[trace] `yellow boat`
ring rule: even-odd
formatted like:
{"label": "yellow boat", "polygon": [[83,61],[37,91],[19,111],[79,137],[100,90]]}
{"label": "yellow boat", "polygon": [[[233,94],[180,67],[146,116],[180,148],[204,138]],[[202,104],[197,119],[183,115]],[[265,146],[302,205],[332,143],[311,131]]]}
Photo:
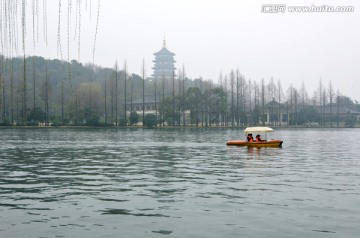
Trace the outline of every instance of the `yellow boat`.
{"label": "yellow boat", "polygon": [[269,140],[264,140],[260,139],[260,136],[258,141],[254,140],[255,141],[249,141],[249,137],[252,137],[252,133],[263,133],[272,132],[273,130],[272,128],[268,127],[249,127],[244,130],[244,134],[248,134],[248,139],[246,140],[228,140],[226,144],[229,145],[241,146],[256,147],[281,147],[283,142],[282,140],[277,140],[273,139]]}

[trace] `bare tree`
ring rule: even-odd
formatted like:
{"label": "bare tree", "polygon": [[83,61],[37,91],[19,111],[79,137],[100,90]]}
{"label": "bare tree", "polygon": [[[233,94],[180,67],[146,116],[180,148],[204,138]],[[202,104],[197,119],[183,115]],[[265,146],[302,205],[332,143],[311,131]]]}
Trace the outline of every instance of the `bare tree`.
{"label": "bare tree", "polygon": [[266,94],[265,93],[265,83],[263,78],[262,77],[261,84],[261,104],[262,112],[261,110],[262,116],[261,114],[262,125],[265,125],[265,98]]}
{"label": "bare tree", "polygon": [[253,81],[254,95],[254,103],[253,120],[252,118],[253,123],[257,124],[259,123],[260,111],[260,101],[259,97],[260,95],[260,91],[259,84],[255,81]]}
{"label": "bare tree", "polygon": [[248,97],[247,92],[247,87],[245,78],[242,74],[240,77],[241,93],[241,109],[242,121],[242,125],[245,126],[246,122],[246,102],[247,104],[246,98]]}
{"label": "bare tree", "polygon": [[[268,102],[275,101],[276,95],[276,86],[273,78],[272,76],[267,86],[268,96]],[[274,123],[274,120],[273,115],[275,114],[274,111],[274,107],[272,104],[269,108],[270,112],[269,112],[270,114],[269,123],[272,124]]]}
{"label": "bare tree", "polygon": [[35,112],[36,102],[35,103],[36,96],[35,98],[36,92],[36,86],[35,77],[36,79],[35,70],[35,57],[32,58],[32,61],[33,65],[32,63],[33,68],[32,66],[33,72],[33,109]]}
{"label": "bare tree", "polygon": [[172,124],[174,127],[175,123],[175,74],[173,70],[172,75],[172,96],[173,106],[172,111],[173,111],[172,115],[173,113],[172,118]]}
{"label": "bare tree", "polygon": [[333,99],[334,93],[332,83],[333,82],[329,81],[328,93],[329,97],[330,114],[330,127],[334,126],[333,125],[333,109],[332,111],[333,107],[332,109],[333,103]]}
{"label": "bare tree", "polygon": [[89,87],[89,111],[92,112],[92,85],[90,82]]}
{"label": "bare tree", "polygon": [[323,110],[322,111],[323,125],[325,128],[326,120],[325,116],[326,108],[326,103],[327,97],[326,88],[324,87],[322,95],[323,96],[322,99],[322,106]]}
{"label": "bare tree", "polygon": [[[124,66],[124,116],[125,124],[127,124],[127,64],[125,59]],[[131,112],[132,108],[130,111]]]}
{"label": "bare tree", "polygon": [[27,120],[27,82],[26,67],[26,63],[25,50],[24,48],[23,65],[23,122],[26,126]]}
{"label": "bare tree", "polygon": [[231,121],[231,126],[234,127],[235,123],[235,112],[234,99],[234,95],[235,79],[235,75],[233,69],[230,74],[230,82],[231,98],[231,105],[230,109]]}
{"label": "bare tree", "polygon": [[5,76],[3,74],[4,66],[3,59],[1,56],[0,69],[0,90],[2,87],[2,113],[1,115],[3,122],[6,118],[6,102],[5,85]]}
{"label": "bare tree", "polygon": [[[226,88],[224,81],[223,76],[221,71],[219,75],[218,82],[219,84],[221,89],[225,90],[225,86]],[[223,127],[225,125],[226,117],[227,110],[226,108],[225,113],[222,114],[220,119],[220,123]]]}
{"label": "bare tree", "polygon": [[290,101],[290,105],[287,105],[287,120],[288,118],[287,123],[288,125],[293,122],[294,115],[293,114],[293,85],[291,84],[288,90],[288,99],[287,101],[291,100]]}
{"label": "bare tree", "polygon": [[[165,96],[165,77],[166,76],[162,75],[162,101],[164,102]],[[164,103],[163,104],[162,102],[161,116],[162,126],[165,126],[165,122],[164,113],[165,107]]]}
{"label": "bare tree", "polygon": [[130,82],[130,113],[134,111],[133,106],[133,102],[134,86],[134,82],[133,78],[130,78],[129,76]]}
{"label": "bare tree", "polygon": [[181,92],[182,88],[181,84],[182,76],[182,71],[180,68],[178,71],[178,91],[179,89],[178,94],[178,120],[177,118],[179,127],[181,123],[182,106],[182,99],[181,94],[182,96]]}
{"label": "bare tree", "polygon": [[157,77],[155,77],[154,80],[154,106],[155,114],[157,122],[156,121],[155,127],[157,127],[158,123],[158,117],[157,102]]}
{"label": "bare tree", "polygon": [[272,76],[267,86],[268,96],[268,100],[269,102],[275,100],[276,96],[276,86],[273,78]]}
{"label": "bare tree", "polygon": [[48,127],[49,123],[49,91],[48,74],[48,67],[46,63],[45,81],[45,123]]}
{"label": "bare tree", "polygon": [[205,104],[206,111],[206,115],[205,113],[206,118],[205,121],[205,125],[206,127],[209,126],[211,127],[212,125],[212,116],[211,118],[213,108],[211,107],[213,106],[212,103],[212,81],[210,80],[208,81],[206,81],[206,99],[205,103],[206,101],[207,107]]}
{"label": "bare tree", "polygon": [[321,78],[319,81],[318,91],[319,95],[319,99],[320,115],[320,125],[323,125],[323,112],[324,108],[322,106],[323,90],[323,86]]}
{"label": "bare tree", "polygon": [[115,74],[115,126],[118,126],[118,64],[116,60],[114,68]]}
{"label": "bare tree", "polygon": [[185,118],[185,84],[186,76],[185,67],[183,63],[182,77],[183,81],[182,79],[182,99],[183,115],[183,125],[184,127],[186,123]]}
{"label": "bare tree", "polygon": [[240,126],[240,110],[239,105],[240,107],[239,103],[240,97],[239,93],[240,95],[240,81],[239,83],[240,79],[239,70],[237,70],[236,73],[236,115],[235,113],[236,117],[236,122],[237,126]]}
{"label": "bare tree", "polygon": [[142,87],[143,85],[142,92],[142,104],[143,114],[142,112],[143,116],[142,120],[143,122],[143,126],[145,126],[144,120],[145,118],[145,62],[143,58],[142,69]]}
{"label": "bare tree", "polygon": [[111,123],[113,123],[114,115],[114,96],[115,98],[114,93],[115,95],[114,90],[114,79],[113,81],[112,76],[111,74],[111,79],[110,84],[111,82],[111,87],[110,91],[111,95],[110,94],[111,98],[110,105],[111,105],[110,118]]}
{"label": "bare tree", "polygon": [[307,92],[306,90],[304,81],[303,81],[301,86],[300,93],[301,101],[302,111],[306,110],[305,109],[305,105],[307,105],[308,97]]}
{"label": "bare tree", "polygon": [[340,92],[338,88],[337,90],[337,96],[336,100],[337,112],[337,127],[340,127]]}
{"label": "bare tree", "polygon": [[11,66],[10,73],[10,104],[11,120],[11,125],[13,125],[14,121],[14,105],[13,101],[14,97],[14,74],[13,59],[11,59],[11,64],[10,68]]}
{"label": "bare tree", "polygon": [[[225,126],[228,126],[229,119],[229,115],[228,100],[228,96],[226,96],[225,100],[225,104],[226,106],[224,120],[225,118]],[[228,78],[229,77],[225,76],[224,81],[224,90],[227,94],[228,92]]]}
{"label": "bare tree", "polygon": [[64,123],[64,80],[62,80],[61,83],[61,119],[63,125]]}
{"label": "bare tree", "polygon": [[295,117],[295,126],[299,125],[298,124],[298,93],[296,89],[297,88],[293,88],[294,105]]}
{"label": "bare tree", "polygon": [[249,120],[248,124],[251,125],[253,124],[252,103],[252,88],[253,88],[251,79],[248,80],[249,96]]}
{"label": "bare tree", "polygon": [[279,126],[281,126],[282,120],[281,104],[282,102],[282,88],[281,83],[279,78],[277,83],[278,87],[277,85],[278,93],[278,104],[279,102],[278,107],[278,122]]}
{"label": "bare tree", "polygon": [[287,104],[288,120],[288,125],[291,124],[296,126],[298,122],[298,103],[299,95],[296,89],[296,87],[295,89],[291,83],[287,92],[288,94],[288,101],[290,101],[290,105]]}

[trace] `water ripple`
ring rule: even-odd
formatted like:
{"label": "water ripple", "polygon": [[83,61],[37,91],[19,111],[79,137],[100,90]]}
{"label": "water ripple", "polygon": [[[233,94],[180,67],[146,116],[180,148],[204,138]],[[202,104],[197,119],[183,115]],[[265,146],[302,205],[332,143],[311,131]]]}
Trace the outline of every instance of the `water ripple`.
{"label": "water ripple", "polygon": [[[42,130],[24,129],[1,130],[0,173],[0,237],[24,237],[24,231],[36,237],[86,237],[90,236],[103,237],[124,234],[128,237],[167,235],[174,237],[239,237],[262,237],[264,233],[269,237],[321,237],[334,234],[340,237],[353,237],[357,235],[360,210],[360,168],[359,149],[336,138],[360,138],[359,130],[328,130],[324,129],[300,130],[279,130],[277,136],[285,141],[283,148],[260,148],[227,147],[224,142],[230,138],[237,138],[242,133],[238,130],[216,129],[209,130],[197,128],[180,130],[166,129],[153,130],[133,129],[116,130],[112,129],[62,129]],[[316,139],[321,133],[321,138],[327,138],[326,144]]]}

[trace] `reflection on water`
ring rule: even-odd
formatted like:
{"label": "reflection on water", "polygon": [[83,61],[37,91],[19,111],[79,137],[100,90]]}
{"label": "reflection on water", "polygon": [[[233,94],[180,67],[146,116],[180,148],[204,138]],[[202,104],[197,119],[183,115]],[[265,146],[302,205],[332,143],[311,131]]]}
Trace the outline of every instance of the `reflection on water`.
{"label": "reflection on water", "polygon": [[265,159],[270,156],[282,155],[281,154],[282,147],[273,147],[269,148],[265,147],[247,147],[248,154],[250,159]]}
{"label": "reflection on water", "polygon": [[[284,140],[283,148],[264,148],[226,147],[225,142],[229,139],[235,139],[242,133],[238,130],[216,129],[185,129],[181,130],[165,129],[153,130],[131,129],[118,130],[112,129],[2,129],[0,145],[0,237],[37,237],[156,237],[160,236],[181,237],[265,237],[322,237],[326,236],[347,237],[357,237],[360,214],[360,173],[359,148],[338,140],[344,138],[360,139],[360,130],[278,130],[276,137]],[[321,137],[327,141],[316,141]]]}

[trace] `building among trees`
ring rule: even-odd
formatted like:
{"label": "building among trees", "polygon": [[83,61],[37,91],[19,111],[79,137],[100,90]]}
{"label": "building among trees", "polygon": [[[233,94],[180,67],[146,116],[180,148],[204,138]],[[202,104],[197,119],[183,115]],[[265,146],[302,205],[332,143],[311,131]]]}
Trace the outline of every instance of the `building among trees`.
{"label": "building among trees", "polygon": [[175,78],[175,70],[176,70],[174,58],[175,54],[167,49],[166,43],[166,39],[164,37],[162,49],[154,53],[155,58],[153,61],[154,64],[152,78],[155,87],[154,91],[154,95],[143,95],[126,104],[127,111],[139,114],[141,114],[144,109],[144,114],[151,114],[158,115],[160,110],[159,106],[162,95],[162,101],[166,95],[166,97],[170,97],[174,90],[173,86]]}
{"label": "building among trees", "polygon": [[290,106],[290,101],[283,104],[276,101],[274,99],[264,105],[264,115],[259,117],[259,124],[274,126],[305,126],[309,127],[328,126],[332,127],[335,126],[350,127],[355,126],[356,123],[360,122],[360,111],[353,105],[352,107],[351,102],[345,102],[351,100],[344,97],[339,97],[335,103],[330,103],[323,105],[299,105],[296,107]]}
{"label": "building among trees", "polygon": [[[263,115],[264,120],[264,124],[274,126],[287,126],[288,124],[289,113],[290,113],[286,105],[282,104],[278,102],[273,99],[273,100],[265,104],[264,113],[264,117]],[[260,116],[259,120],[263,123]]]}
{"label": "building among trees", "polygon": [[[47,60],[41,57],[24,57],[7,58],[0,55],[0,114],[0,126],[29,125],[108,125],[121,126],[140,124],[147,115],[157,118],[159,126],[173,125],[180,126],[200,126],[204,127],[219,126],[244,127],[248,126],[265,125],[284,127],[290,126],[303,127],[360,127],[360,106],[359,102],[341,94],[339,88],[335,94],[330,81],[327,88],[320,80],[318,89],[309,97],[304,84],[299,90],[291,86],[284,93],[279,80],[277,84],[272,80],[266,81],[247,80],[237,71],[232,71],[216,84],[209,80],[186,78],[184,68],[178,71],[178,75],[174,78],[174,54],[167,50],[165,42],[164,47],[161,51],[170,52],[170,71],[173,75],[169,81],[169,75],[157,79],[152,77],[147,78],[134,74],[126,74],[126,66],[123,71],[119,71],[116,64],[114,69],[97,67],[90,65],[84,65],[74,60],[70,62],[55,60]],[[162,65],[157,62],[155,66]]]}

